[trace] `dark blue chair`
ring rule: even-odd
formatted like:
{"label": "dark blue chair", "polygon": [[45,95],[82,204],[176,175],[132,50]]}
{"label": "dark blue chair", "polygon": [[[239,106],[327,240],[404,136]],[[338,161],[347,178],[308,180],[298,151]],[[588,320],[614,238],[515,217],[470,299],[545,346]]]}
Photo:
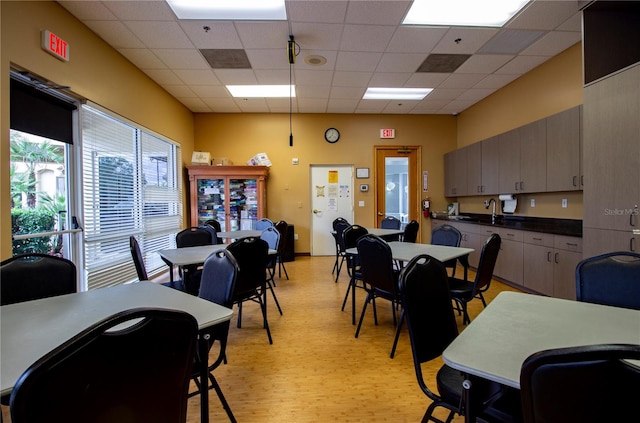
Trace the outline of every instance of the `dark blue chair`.
{"label": "dark blue chair", "polygon": [[607,253],[582,260],[576,267],[576,299],[579,301],[626,308],[640,310],[640,254],[622,251]]}

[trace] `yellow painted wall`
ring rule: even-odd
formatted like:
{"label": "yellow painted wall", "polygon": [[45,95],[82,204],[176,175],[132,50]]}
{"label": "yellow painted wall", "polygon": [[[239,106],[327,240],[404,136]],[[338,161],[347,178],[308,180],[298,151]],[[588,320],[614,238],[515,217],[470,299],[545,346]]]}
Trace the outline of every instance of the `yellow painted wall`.
{"label": "yellow painted wall", "polygon": [[[578,43],[460,114],[458,118],[457,133],[457,149],[576,106],[583,103],[582,44]],[[582,219],[583,213],[582,191],[568,192],[518,195],[518,206],[516,215],[576,219]],[[461,212],[480,213],[487,213],[483,206],[484,200],[490,197],[458,197]],[[568,208],[561,208],[562,198],[567,198]],[[531,198],[535,199],[535,208],[530,207]]]}
{"label": "yellow painted wall", "polygon": [[[73,92],[160,134],[179,142],[183,148],[184,157],[190,159],[193,148],[193,114],[186,108],[109,46],[55,2],[9,1],[0,1],[1,25],[1,51],[0,62],[1,80],[0,103],[1,107],[0,142],[0,169],[1,189],[0,212],[2,219],[0,226],[0,258],[11,257],[11,238],[9,194],[10,189],[9,172],[9,71],[11,63],[17,65],[58,84],[70,86]],[[63,62],[42,50],[40,38],[42,29],[48,29],[68,42],[70,46],[70,62]]]}
{"label": "yellow painted wall", "polygon": [[[355,167],[367,167],[371,169],[369,181],[357,179],[355,183],[370,183],[370,192],[362,193],[354,188],[355,221],[364,226],[374,226],[374,145],[420,145],[422,149],[421,170],[429,170],[429,194],[440,208],[445,206],[443,153],[455,149],[456,131],[456,118],[448,115],[355,115],[333,114],[293,114],[294,147],[289,147],[289,114],[195,114],[195,149],[210,152],[214,158],[226,157],[235,164],[243,164],[257,153],[266,152],[272,163],[267,184],[267,213],[269,218],[277,220],[283,219],[294,226],[299,238],[295,245],[296,253],[310,253],[310,164],[351,164]],[[324,141],[324,131],[330,127],[337,127],[341,133],[340,140],[333,145]],[[380,128],[396,128],[396,139],[384,140],[379,138]],[[430,232],[430,221],[420,217],[423,238]],[[292,165],[292,158],[299,158],[299,165]],[[358,207],[359,201],[365,201],[365,207]]]}

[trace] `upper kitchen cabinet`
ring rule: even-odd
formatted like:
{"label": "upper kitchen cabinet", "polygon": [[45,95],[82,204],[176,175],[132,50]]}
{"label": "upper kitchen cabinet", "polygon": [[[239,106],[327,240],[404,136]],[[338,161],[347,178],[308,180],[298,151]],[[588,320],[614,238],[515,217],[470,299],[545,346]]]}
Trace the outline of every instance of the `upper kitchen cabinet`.
{"label": "upper kitchen cabinet", "polygon": [[499,168],[499,193],[521,193],[546,192],[546,120],[543,119],[515,129],[500,135]]}
{"label": "upper kitchen cabinet", "polygon": [[481,143],[475,143],[463,148],[466,152],[467,160],[467,192],[469,195],[482,194],[482,152]]}
{"label": "upper kitchen cabinet", "polygon": [[582,190],[581,159],[582,138],[581,123],[581,105],[548,117],[546,121],[547,129],[546,137],[547,171],[546,192]]}
{"label": "upper kitchen cabinet", "polygon": [[482,185],[482,189],[481,193],[484,195],[490,195],[499,194],[499,156],[500,146],[499,139],[492,137],[481,142],[482,158],[481,164],[482,168]]}
{"label": "upper kitchen cabinet", "polygon": [[467,195],[467,152],[464,148],[447,153],[444,157],[445,163],[445,196],[449,197],[462,196]]}

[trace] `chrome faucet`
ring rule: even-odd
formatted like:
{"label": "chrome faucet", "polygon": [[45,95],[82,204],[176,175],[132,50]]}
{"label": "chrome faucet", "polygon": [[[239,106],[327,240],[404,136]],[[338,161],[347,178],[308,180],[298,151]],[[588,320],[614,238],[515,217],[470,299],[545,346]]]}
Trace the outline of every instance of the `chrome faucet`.
{"label": "chrome faucet", "polygon": [[492,202],[493,204],[491,220],[491,224],[495,224],[496,214],[496,200],[493,198],[488,199],[490,200],[485,200],[484,203],[485,209],[488,209],[491,204]]}

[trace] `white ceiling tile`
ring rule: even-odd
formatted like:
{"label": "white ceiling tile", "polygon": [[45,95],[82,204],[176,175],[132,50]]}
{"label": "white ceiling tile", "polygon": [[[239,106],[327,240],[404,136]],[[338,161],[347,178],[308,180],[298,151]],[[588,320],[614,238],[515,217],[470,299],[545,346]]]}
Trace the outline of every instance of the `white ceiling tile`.
{"label": "white ceiling tile", "polygon": [[[306,50],[302,49],[299,54],[296,58],[296,62],[294,67],[297,71],[298,69],[305,70],[319,70],[319,69],[332,71],[335,67],[337,55],[338,51],[316,50]],[[313,65],[305,63],[305,59],[309,56],[317,56],[315,55],[324,57],[327,61],[324,65]]]}
{"label": "white ceiling tile", "polygon": [[451,89],[458,88],[468,89],[473,87],[482,79],[487,75],[481,74],[457,74],[452,74],[444,81],[437,88]]}
{"label": "white ceiling tile", "polygon": [[526,73],[544,62],[549,59],[549,57],[543,56],[518,56],[499,69],[494,73],[499,74],[522,74]]}
{"label": "white ceiling tile", "polygon": [[498,89],[503,87],[521,76],[521,75],[506,74],[500,75],[492,74],[487,76],[477,83],[473,88],[483,89],[484,88]]}
{"label": "white ceiling tile", "polygon": [[556,28],[556,30],[563,31],[569,31],[581,33],[582,29],[582,13],[577,13],[572,16]]}
{"label": "white ceiling tile", "polygon": [[[254,113],[261,112],[268,109],[268,104],[264,98],[254,98],[242,99],[234,98],[235,102],[242,112],[247,113]],[[251,157],[247,157],[248,160]]]}
{"label": "white ceiling tile", "polygon": [[472,88],[467,90],[457,98],[460,100],[472,100],[475,102],[479,101],[496,91],[493,89],[484,88],[482,89]]}
{"label": "white ceiling tile", "polygon": [[289,65],[287,53],[285,48],[279,49],[246,49],[245,51],[253,69],[286,70],[288,73]]}
{"label": "white ceiling tile", "polygon": [[396,31],[389,44],[387,51],[401,53],[423,53],[427,54],[431,52],[442,38],[447,32],[448,28],[442,27],[434,28],[436,27],[428,28],[416,26],[401,26]]}
{"label": "white ceiling tile", "polygon": [[415,72],[426,58],[425,54],[411,53],[384,53],[376,69],[377,72],[408,72],[412,73]]}
{"label": "white ceiling tile", "polygon": [[353,99],[329,99],[327,107],[327,113],[354,113],[359,102],[359,100]]}
{"label": "white ceiling tile", "polygon": [[298,43],[302,51],[314,49],[333,50],[338,50],[342,36],[343,30],[343,25],[338,24],[316,23],[292,23],[292,35],[294,35],[295,42]]}
{"label": "white ceiling tile", "polygon": [[363,87],[332,87],[330,94],[330,98],[335,99],[361,99],[367,89]]}
{"label": "white ceiling tile", "polygon": [[99,21],[87,21],[87,26],[109,44],[116,49],[127,48],[144,48],[145,46],[140,39],[138,39],[121,21],[110,21],[103,20]]}
{"label": "white ceiling tile", "polygon": [[490,55],[476,54],[467,59],[454,73],[469,73],[488,74],[492,73],[513,58],[515,56],[509,55]]}
{"label": "white ceiling tile", "polygon": [[351,51],[383,52],[391,39],[395,28],[391,26],[371,25],[345,25],[340,46],[340,50]]}
{"label": "white ceiling tile", "polygon": [[348,1],[311,1],[289,0],[287,4],[288,17],[291,22],[299,22],[342,23],[345,19]]}
{"label": "white ceiling tile", "polygon": [[188,86],[184,85],[169,85],[165,84],[164,87],[170,94],[177,98],[196,98],[198,97]]}
{"label": "white ceiling tile", "polygon": [[[267,98],[266,101],[269,108],[270,112],[275,113],[289,113],[290,107],[289,98]],[[291,98],[291,107],[292,113],[296,113],[298,109],[297,103],[295,98]],[[288,135],[287,137],[287,144],[288,142]]]}
{"label": "white ceiling tile", "polygon": [[452,89],[436,88],[429,94],[427,98],[431,100],[448,100],[450,101],[455,99],[464,93],[465,89]]}
{"label": "white ceiling tile", "polygon": [[512,19],[505,27],[515,29],[552,30],[578,12],[580,8],[577,0],[546,0],[542,1],[538,0],[530,3],[524,11]]}
{"label": "white ceiling tile", "polygon": [[[303,99],[299,98],[297,102],[298,102],[298,109],[299,113],[326,113],[328,100],[320,98],[311,98]],[[295,121],[294,123],[294,131],[295,129]]]}
{"label": "white ceiling tile", "polygon": [[186,97],[188,98],[176,98],[192,111],[198,113],[210,113],[214,111],[200,98]]}
{"label": "white ceiling tile", "polygon": [[435,87],[439,85],[448,78],[452,74],[446,73],[415,73],[407,80],[406,86],[413,87],[420,87],[424,88]]}
{"label": "white ceiling tile", "polygon": [[453,27],[452,26],[433,49],[431,53],[448,54],[472,54],[479,50],[483,45],[499,32],[499,29],[489,28],[475,28]]}
{"label": "white ceiling tile", "polygon": [[[181,28],[196,48],[201,49],[243,49],[242,43],[237,33],[233,22],[223,21],[202,21],[184,20],[178,22]],[[205,26],[210,29],[205,32]]]}
{"label": "white ceiling tile", "polygon": [[156,82],[164,87],[168,85],[179,85],[184,83],[172,70],[164,69],[147,69],[143,71],[152,78]]}
{"label": "white ceiling tile", "polygon": [[144,70],[151,69],[167,69],[167,67],[154,53],[147,49],[119,49],[118,51],[136,66],[140,69]]}
{"label": "white ceiling tile", "polygon": [[246,85],[257,84],[257,80],[253,71],[246,69],[215,69],[214,72],[223,85]]}
{"label": "white ceiling tile", "polygon": [[[372,87],[407,87],[408,81],[412,74],[413,73],[390,72],[384,73],[376,72],[372,77],[368,85]],[[423,88],[421,87],[415,87],[418,88]]]}
{"label": "white ceiling tile", "polygon": [[193,49],[152,49],[152,52],[170,68],[175,69],[210,69],[210,67],[206,61],[198,51]]}
{"label": "white ceiling tile", "polygon": [[384,109],[382,113],[397,114],[404,114],[408,113],[420,103],[420,101],[398,100],[400,101],[390,101]]}
{"label": "white ceiling tile", "polygon": [[289,85],[290,81],[289,76],[289,70],[255,70],[254,73],[259,84],[272,85]]}
{"label": "white ceiling tile", "polygon": [[441,108],[440,111],[441,113],[450,114],[456,114],[460,113],[475,103],[475,101],[469,100],[454,100],[447,105]]}
{"label": "white ceiling tile", "polygon": [[229,98],[231,97],[227,89],[222,85],[190,85],[189,86],[191,90],[197,94],[201,98]]}
{"label": "white ceiling tile", "polygon": [[118,19],[106,6],[103,2],[97,1],[58,1],[61,5],[77,18],[81,20],[116,20]]}
{"label": "white ceiling tile", "polygon": [[188,70],[176,69],[175,72],[178,77],[187,85],[221,85],[219,81],[212,70]]}
{"label": "white ceiling tile", "polygon": [[329,98],[330,90],[330,85],[302,85],[300,86],[296,86],[296,97],[300,99],[310,98],[317,99],[325,99]]}
{"label": "white ceiling tile", "polygon": [[173,21],[175,16],[168,4],[164,1],[142,1],[105,1],[104,3],[109,10],[121,20],[158,21]]}
{"label": "white ceiling tile", "polygon": [[535,43],[526,49],[522,51],[521,55],[553,56],[563,51],[581,41],[581,33],[571,32],[554,31],[547,34]]}
{"label": "white ceiling tile", "polygon": [[239,21],[235,23],[240,38],[245,49],[255,49],[259,48],[276,49],[280,48],[286,51],[287,43],[289,39],[289,31],[287,23],[282,21],[262,22],[255,22]]}
{"label": "white ceiling tile", "polygon": [[376,67],[380,60],[382,55],[381,53],[353,52],[340,52],[338,55],[335,69],[338,71],[373,71]]}
{"label": "white ceiling tile", "polygon": [[125,25],[149,48],[193,48],[192,44],[181,28],[176,22],[156,21],[124,21]]}
{"label": "white ceiling tile", "polygon": [[410,1],[405,1],[396,0],[392,1],[353,1],[349,2],[346,18],[346,23],[366,24],[385,25],[396,26],[400,24],[411,3]]}
{"label": "white ceiling tile", "polygon": [[364,113],[379,114],[383,112],[389,103],[389,100],[361,100],[356,108],[356,113]]}
{"label": "white ceiling tile", "polygon": [[203,102],[209,106],[214,113],[239,113],[242,111],[238,106],[233,98],[203,98]]}
{"label": "white ceiling tile", "polygon": [[329,87],[331,85],[333,74],[330,70],[325,71],[323,70],[295,70],[295,83],[302,85],[321,85]]}

